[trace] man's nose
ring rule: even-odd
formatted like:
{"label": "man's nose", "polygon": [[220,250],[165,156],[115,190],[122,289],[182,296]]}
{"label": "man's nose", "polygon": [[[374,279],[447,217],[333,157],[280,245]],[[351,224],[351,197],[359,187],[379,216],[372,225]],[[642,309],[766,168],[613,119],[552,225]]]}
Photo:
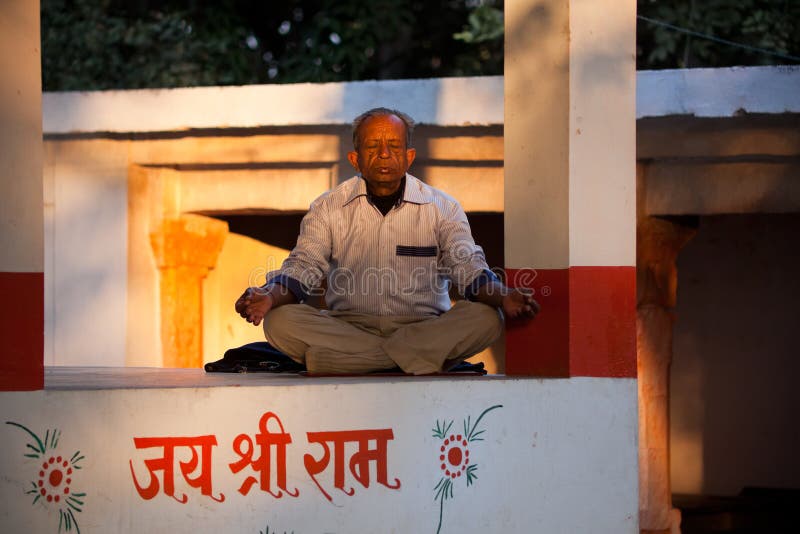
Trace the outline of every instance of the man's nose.
{"label": "man's nose", "polygon": [[388,143],[384,142],[381,142],[379,146],[379,154],[378,152],[379,157],[384,158],[388,158],[390,155],[389,146],[388,148]]}

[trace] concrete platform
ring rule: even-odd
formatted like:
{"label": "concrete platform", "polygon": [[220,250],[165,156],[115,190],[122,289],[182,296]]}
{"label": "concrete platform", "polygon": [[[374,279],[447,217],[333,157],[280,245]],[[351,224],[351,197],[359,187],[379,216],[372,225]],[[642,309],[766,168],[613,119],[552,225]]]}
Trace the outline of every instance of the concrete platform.
{"label": "concrete platform", "polygon": [[359,377],[311,377],[288,373],[208,373],[201,369],[178,369],[131,367],[45,367],[45,390],[151,389],[164,388],[248,387],[323,384],[341,384],[415,382],[451,380],[457,381],[470,380],[488,381],[495,380],[514,380],[501,375],[471,376],[393,376],[375,375]]}
{"label": "concrete platform", "polygon": [[502,377],[305,377],[264,374],[207,374],[200,369],[84,368],[48,367],[44,391],[0,392],[0,523],[7,532],[213,532],[385,533],[396,532],[591,532],[638,533],[636,379],[609,378],[527,379]]}

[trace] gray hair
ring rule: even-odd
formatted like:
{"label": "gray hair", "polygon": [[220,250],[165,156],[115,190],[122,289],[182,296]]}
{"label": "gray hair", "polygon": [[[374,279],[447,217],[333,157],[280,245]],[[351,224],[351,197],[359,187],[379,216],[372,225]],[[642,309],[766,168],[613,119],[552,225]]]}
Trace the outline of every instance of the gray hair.
{"label": "gray hair", "polygon": [[406,148],[411,147],[412,135],[415,125],[415,121],[408,115],[398,110],[382,107],[378,107],[369,110],[363,113],[354,119],[352,125],[352,136],[354,149],[358,151],[358,132],[363,123],[372,117],[381,116],[394,115],[404,123],[406,132]]}

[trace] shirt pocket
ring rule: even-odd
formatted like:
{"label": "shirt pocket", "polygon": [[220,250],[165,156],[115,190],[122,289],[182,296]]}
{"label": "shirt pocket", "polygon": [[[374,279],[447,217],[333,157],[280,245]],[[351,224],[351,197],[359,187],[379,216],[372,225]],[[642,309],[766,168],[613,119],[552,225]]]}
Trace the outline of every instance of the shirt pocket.
{"label": "shirt pocket", "polygon": [[438,246],[422,246],[400,245],[396,245],[396,256],[423,257],[437,257],[438,253]]}
{"label": "shirt pocket", "polygon": [[439,284],[440,275],[438,267],[438,257],[439,251],[438,246],[426,246],[396,245],[396,273],[398,277],[399,287],[401,294],[406,296],[429,295]]}

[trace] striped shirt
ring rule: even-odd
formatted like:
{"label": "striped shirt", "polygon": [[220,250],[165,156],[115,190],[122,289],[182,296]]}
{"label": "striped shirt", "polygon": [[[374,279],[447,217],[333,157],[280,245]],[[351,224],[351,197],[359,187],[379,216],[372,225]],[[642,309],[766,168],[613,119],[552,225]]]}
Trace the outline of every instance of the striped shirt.
{"label": "striped shirt", "polygon": [[272,273],[269,281],[287,287],[301,303],[308,295],[321,290],[322,280],[327,278],[326,302],[329,309],[365,313],[382,316],[402,315],[411,316],[439,315],[450,308],[449,285],[454,282],[459,292],[471,299],[482,284],[498,278],[488,269],[482,249],[474,243],[465,213],[455,199],[407,174],[402,199],[385,216],[368,200],[366,182],[359,176],[353,177],[316,199],[303,219],[297,244],[276,274]]}

